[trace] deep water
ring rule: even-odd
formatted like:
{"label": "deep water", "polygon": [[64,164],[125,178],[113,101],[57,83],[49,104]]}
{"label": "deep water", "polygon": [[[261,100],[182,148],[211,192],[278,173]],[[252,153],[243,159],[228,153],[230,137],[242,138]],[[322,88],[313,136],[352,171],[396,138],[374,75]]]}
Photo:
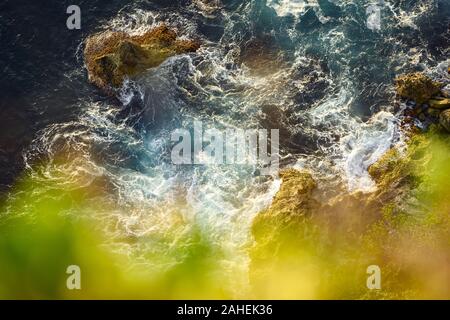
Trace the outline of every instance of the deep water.
{"label": "deep water", "polygon": [[[173,252],[173,248],[165,239],[173,230],[172,221],[181,215],[187,227],[197,225],[220,253],[226,275],[245,274],[247,258],[243,249],[250,239],[249,230],[253,216],[269,204],[280,183],[277,178],[259,177],[256,169],[250,166],[176,167],[170,162],[170,132],[178,128],[191,128],[195,119],[215,128],[253,128],[280,129],[282,165],[311,169],[319,179],[353,190],[371,191],[374,186],[366,169],[394,144],[402,141],[398,121],[399,106],[394,103],[393,81],[396,75],[417,70],[424,71],[438,77],[445,73],[449,55],[450,0],[402,1],[354,1],[350,0],[284,1],[280,0],[216,1],[19,1],[5,0],[0,5],[0,67],[2,74],[0,81],[0,192],[7,198],[18,178],[32,176],[43,191],[49,185],[64,190],[75,185],[85,189],[91,185],[101,185],[102,193],[86,195],[93,201],[104,201],[116,207],[116,211],[97,212],[92,215],[116,221],[115,229],[109,231],[114,239],[132,238],[141,240],[125,249],[138,256],[146,256],[148,252]],[[108,97],[88,82],[82,56],[83,42],[89,35],[102,30],[117,30],[139,33],[163,22],[177,29],[181,36],[201,39],[202,47],[197,53],[175,57],[124,86],[118,98]],[[82,30],[66,29],[66,7],[77,3],[82,11]],[[378,3],[381,9],[381,25],[379,30],[371,30],[367,25],[366,6]],[[174,254],[170,263],[176,263],[178,257]]]}

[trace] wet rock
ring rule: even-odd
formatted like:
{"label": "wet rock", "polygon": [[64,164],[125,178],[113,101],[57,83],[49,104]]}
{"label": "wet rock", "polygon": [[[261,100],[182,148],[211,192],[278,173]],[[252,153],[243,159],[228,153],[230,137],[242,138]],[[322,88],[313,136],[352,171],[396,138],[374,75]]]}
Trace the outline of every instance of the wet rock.
{"label": "wet rock", "polygon": [[269,209],[260,215],[259,219],[279,217],[283,220],[293,216],[307,216],[313,209],[317,207],[317,202],[312,198],[312,194],[317,185],[310,173],[293,169],[287,169],[279,173],[283,183],[282,184]]}
{"label": "wet rock", "polygon": [[118,32],[106,31],[89,37],[86,41],[84,53],[85,62],[90,82],[107,91],[120,86],[126,77],[131,77],[137,75],[150,68],[158,66],[168,58],[175,55],[184,53],[195,52],[199,47],[198,41],[178,39],[175,31],[170,29],[164,24],[141,35],[132,35],[122,32]]}
{"label": "wet rock", "polygon": [[415,101],[416,103],[421,104],[425,103],[433,97],[439,94],[443,84],[438,82],[434,81],[425,75],[419,72],[417,73],[413,73],[400,76],[396,80],[396,90],[398,95],[403,98]]}
{"label": "wet rock", "polygon": [[391,202],[400,199],[417,187],[421,180],[417,173],[421,171],[416,169],[427,163],[427,151],[429,147],[429,142],[423,134],[413,134],[408,142],[406,152],[394,147],[387,152],[375,163],[369,167],[369,173],[372,178],[377,184],[377,192],[371,197],[385,203]]}
{"label": "wet rock", "polygon": [[448,109],[444,111],[440,114],[440,123],[442,127],[444,127],[450,134],[450,109]]}
{"label": "wet rock", "polygon": [[212,18],[214,18],[216,14],[220,11],[221,7],[222,6],[220,1],[218,0],[193,0],[193,3],[205,17]]}
{"label": "wet rock", "polygon": [[437,99],[432,99],[428,102],[431,108],[444,110],[445,109],[449,109],[450,107],[450,99],[446,98],[435,98]]}

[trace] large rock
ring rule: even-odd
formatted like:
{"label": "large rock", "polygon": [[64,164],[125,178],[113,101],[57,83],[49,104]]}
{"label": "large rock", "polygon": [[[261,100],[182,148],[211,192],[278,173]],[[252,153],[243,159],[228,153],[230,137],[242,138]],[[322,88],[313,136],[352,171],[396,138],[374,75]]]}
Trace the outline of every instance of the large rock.
{"label": "large rock", "polygon": [[150,68],[158,66],[168,58],[174,55],[196,51],[199,47],[199,42],[191,40],[181,40],[177,38],[176,32],[170,29],[164,24],[141,35],[130,35],[124,32],[118,32],[106,31],[89,37],[86,41],[84,56],[90,82],[107,91],[111,91],[112,88],[120,87],[126,77],[132,77]]}
{"label": "large rock", "polygon": [[[252,232],[255,242],[250,251],[250,282],[258,298],[279,297],[298,297],[297,291],[291,292],[278,293],[267,290],[271,283],[276,283],[285,289],[284,281],[290,282],[295,281],[298,274],[292,274],[291,269],[298,273],[301,271],[301,266],[307,263],[303,260],[298,258],[296,253],[291,251],[299,248],[305,235],[305,223],[315,211],[319,204],[313,197],[313,192],[316,188],[316,183],[310,173],[288,169],[281,172],[282,184],[270,207],[257,215],[252,226]],[[286,271],[285,257],[294,254],[288,264],[288,268]]]}
{"label": "large rock", "polygon": [[403,98],[409,99],[414,101],[419,104],[423,104],[432,98],[440,93],[440,89],[444,86],[441,83],[434,81],[428,77],[423,74],[418,72],[419,73],[412,73],[400,76],[396,80],[396,88],[397,94]]}
{"label": "large rock", "polygon": [[450,134],[450,109],[443,111],[440,115],[440,123]]}
{"label": "large rock", "polygon": [[279,173],[282,180],[282,184],[272,203],[271,207],[259,216],[263,218],[267,217],[269,218],[278,217],[307,216],[311,210],[317,206],[316,202],[312,197],[312,192],[316,187],[316,183],[310,173],[293,169],[287,169]]}
{"label": "large rock", "polygon": [[257,260],[264,260],[266,253],[273,253],[270,247],[275,246],[282,245],[283,241],[281,239],[286,236],[289,237],[290,233],[297,234],[298,227],[303,225],[304,221],[316,211],[320,204],[313,198],[313,192],[317,186],[315,181],[310,173],[293,169],[288,169],[280,172],[282,183],[280,189],[273,200],[271,205],[268,209],[261,212],[255,217],[252,227],[252,233],[256,241],[257,245],[252,252],[253,257]]}
{"label": "large rock", "polygon": [[[446,164],[449,157],[450,139],[448,135],[443,135],[435,125],[426,133],[418,133],[410,137],[404,149],[393,148],[368,169],[379,189],[372,193],[349,193],[346,187],[335,183],[328,185],[324,179],[318,189],[310,173],[289,169],[281,173],[282,181],[281,188],[268,209],[261,212],[254,220],[252,231],[255,241],[250,249],[249,279],[256,299],[341,299],[347,297],[358,299],[396,299],[404,297],[414,297],[414,292],[424,292],[418,284],[398,282],[399,276],[415,279],[419,276],[425,284],[428,274],[439,273],[441,268],[430,256],[430,252],[448,258],[448,247],[440,244],[448,240],[449,221],[443,212],[448,212],[449,184],[449,173]],[[386,266],[383,290],[367,291],[364,285],[367,279],[367,266],[381,263]],[[448,294],[447,286],[442,286],[435,292]],[[442,272],[438,277],[438,282],[445,281],[446,273]]]}

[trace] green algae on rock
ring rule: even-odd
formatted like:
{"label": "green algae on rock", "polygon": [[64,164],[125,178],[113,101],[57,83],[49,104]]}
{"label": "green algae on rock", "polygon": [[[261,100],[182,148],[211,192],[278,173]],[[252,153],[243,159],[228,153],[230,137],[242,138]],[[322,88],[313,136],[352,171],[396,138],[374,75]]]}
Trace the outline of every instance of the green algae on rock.
{"label": "green algae on rock", "polygon": [[422,73],[419,72],[407,74],[400,76],[396,79],[396,90],[398,95],[403,98],[407,99],[412,100],[419,104],[423,104],[435,96],[439,94],[441,89],[444,86],[441,83],[434,81]]}
{"label": "green algae on rock", "polygon": [[103,89],[109,92],[113,88],[119,87],[123,82],[126,77],[131,77],[137,75],[150,68],[158,66],[168,58],[175,55],[185,53],[195,52],[200,46],[198,41],[190,40],[179,40],[175,31],[170,29],[165,25],[161,25],[141,35],[130,35],[124,32],[118,32],[108,31],[96,34],[88,37],[85,44],[84,57],[90,82]]}

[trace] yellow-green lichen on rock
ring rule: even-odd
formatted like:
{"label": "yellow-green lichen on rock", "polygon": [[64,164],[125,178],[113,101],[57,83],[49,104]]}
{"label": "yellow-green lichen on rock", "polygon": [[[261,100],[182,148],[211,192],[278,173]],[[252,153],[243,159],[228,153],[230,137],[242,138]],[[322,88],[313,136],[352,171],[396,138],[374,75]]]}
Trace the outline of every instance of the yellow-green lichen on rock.
{"label": "yellow-green lichen on rock", "polygon": [[131,77],[137,75],[150,68],[158,66],[168,58],[175,55],[184,53],[195,52],[200,46],[198,41],[190,40],[182,40],[178,39],[176,32],[165,25],[161,25],[141,35],[130,35],[124,32],[105,31],[88,37],[85,44],[84,56],[90,82],[109,92],[114,88],[119,87],[123,82],[126,77]]}

